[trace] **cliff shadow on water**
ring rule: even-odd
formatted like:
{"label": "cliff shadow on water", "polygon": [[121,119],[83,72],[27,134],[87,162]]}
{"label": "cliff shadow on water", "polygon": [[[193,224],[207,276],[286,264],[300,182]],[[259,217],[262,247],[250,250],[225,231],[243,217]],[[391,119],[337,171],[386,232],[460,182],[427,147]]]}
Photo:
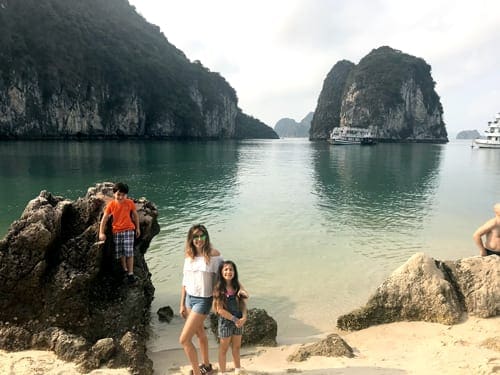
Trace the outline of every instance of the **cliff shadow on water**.
{"label": "cliff shadow on water", "polygon": [[2,194],[0,200],[3,210],[0,220],[0,235],[4,236],[10,223],[18,218],[28,201],[44,189],[73,199],[86,193],[85,187],[93,185],[97,181],[125,181],[131,187],[130,196],[135,197],[145,196],[158,203],[161,214],[160,220],[166,217],[178,218],[188,214],[187,220],[195,220],[192,216],[205,203],[211,203],[208,210],[227,206],[229,201],[227,197],[232,194],[237,172],[238,141],[82,141],[12,141],[0,143],[0,162]]}

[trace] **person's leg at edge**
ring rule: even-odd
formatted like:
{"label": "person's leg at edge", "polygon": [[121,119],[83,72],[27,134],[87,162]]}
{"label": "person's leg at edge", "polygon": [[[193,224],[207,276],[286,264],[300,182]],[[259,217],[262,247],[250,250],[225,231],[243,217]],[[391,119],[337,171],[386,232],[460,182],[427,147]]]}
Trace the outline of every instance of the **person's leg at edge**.
{"label": "person's leg at edge", "polygon": [[123,254],[120,258],[121,263],[122,267],[122,269],[126,272],[128,272],[126,261],[126,258]]}
{"label": "person's leg at edge", "polygon": [[231,341],[231,337],[221,337],[220,340],[218,359],[219,363],[219,372],[223,373],[226,372],[226,366],[227,352]]}
{"label": "person's leg at edge", "polygon": [[134,270],[134,257],[132,256],[128,256],[130,257],[126,257],[126,270],[127,270],[129,275],[132,275]]}
{"label": "person's leg at edge", "polygon": [[203,324],[201,324],[200,328],[196,332],[196,336],[198,337],[199,343],[200,353],[202,358],[202,362],[205,366],[209,366],[210,364],[209,359],[208,338],[206,334],[205,329]]}
{"label": "person's leg at edge", "polygon": [[232,354],[235,370],[238,369],[238,371],[241,367],[240,360],[240,351],[242,339],[242,335],[235,335],[233,336],[232,337]]}
{"label": "person's leg at edge", "polygon": [[179,338],[179,343],[182,345],[186,355],[191,364],[193,371],[193,375],[199,375],[201,374],[200,370],[198,366],[198,357],[196,349],[192,342],[192,338],[200,328],[203,328],[203,323],[206,317],[207,316],[189,310],[183,329]]}

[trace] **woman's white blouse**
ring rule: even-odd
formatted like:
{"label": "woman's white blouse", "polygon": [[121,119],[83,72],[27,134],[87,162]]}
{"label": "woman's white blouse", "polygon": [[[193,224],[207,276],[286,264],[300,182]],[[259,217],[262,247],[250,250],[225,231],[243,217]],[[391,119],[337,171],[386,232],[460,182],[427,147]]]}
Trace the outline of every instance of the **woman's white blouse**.
{"label": "woman's white blouse", "polygon": [[214,256],[210,257],[210,261],[207,265],[203,256],[198,256],[193,259],[189,258],[190,257],[185,258],[183,270],[183,279],[182,284],[185,288],[187,294],[198,297],[211,297],[213,294],[213,289],[218,268],[223,260],[222,256]]}

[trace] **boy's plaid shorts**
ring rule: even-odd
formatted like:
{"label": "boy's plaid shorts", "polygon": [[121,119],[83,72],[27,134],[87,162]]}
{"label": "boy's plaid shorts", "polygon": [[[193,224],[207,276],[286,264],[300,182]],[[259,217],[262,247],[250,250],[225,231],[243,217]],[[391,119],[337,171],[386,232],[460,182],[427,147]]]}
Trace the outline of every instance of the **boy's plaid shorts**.
{"label": "boy's plaid shorts", "polygon": [[134,254],[134,239],[135,231],[131,230],[115,233],[113,234],[114,244],[115,242],[116,257],[118,260],[122,256],[128,257],[132,257]]}

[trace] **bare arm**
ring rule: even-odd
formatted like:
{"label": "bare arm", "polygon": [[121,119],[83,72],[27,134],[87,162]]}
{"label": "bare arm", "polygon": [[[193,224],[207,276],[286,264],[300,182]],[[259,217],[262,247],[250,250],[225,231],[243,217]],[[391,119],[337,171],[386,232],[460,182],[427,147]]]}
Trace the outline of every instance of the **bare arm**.
{"label": "bare arm", "polygon": [[179,312],[180,316],[184,318],[184,320],[187,316],[187,310],[185,306],[186,291],[184,286],[182,286],[181,291],[180,305]]}
{"label": "bare arm", "polygon": [[101,241],[105,241],[106,239],[105,231],[107,222],[110,216],[110,215],[105,212],[102,218],[100,223],[99,234],[99,240]]}
{"label": "bare arm", "polygon": [[241,300],[240,304],[242,311],[242,318],[238,319],[239,320],[235,323],[238,328],[241,328],[246,323],[247,319],[247,308],[246,304],[244,300]]}
{"label": "bare arm", "polygon": [[236,316],[232,315],[232,313],[224,309],[221,304],[219,304],[217,300],[214,299],[214,302],[213,307],[217,314],[225,319],[233,321],[235,323],[236,327],[240,328],[246,323],[247,319],[247,310],[246,305],[244,301],[241,301],[240,305],[242,309],[242,318],[237,318]]}
{"label": "bare arm", "polygon": [[242,284],[240,282],[239,287],[240,285],[240,290],[238,292],[238,296],[241,298],[249,298],[250,296],[248,292]]}
{"label": "bare arm", "polygon": [[482,238],[482,236],[489,233],[495,227],[496,223],[495,219],[491,219],[484,224],[475,231],[473,235],[474,242],[475,242],[480,252],[481,257],[482,256],[486,256],[486,252]]}

